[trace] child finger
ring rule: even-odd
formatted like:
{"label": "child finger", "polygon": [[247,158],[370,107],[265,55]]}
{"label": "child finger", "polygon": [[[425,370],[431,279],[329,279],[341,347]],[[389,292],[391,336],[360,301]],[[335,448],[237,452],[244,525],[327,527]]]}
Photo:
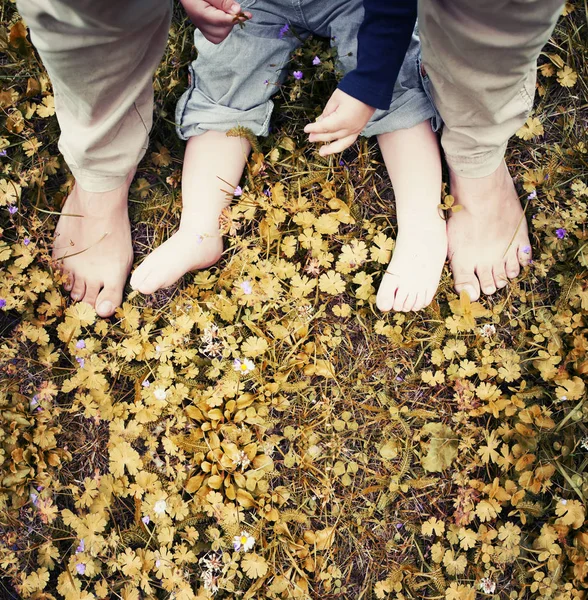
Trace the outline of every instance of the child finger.
{"label": "child finger", "polygon": [[309,136],[309,142],[330,142],[347,136],[349,132],[338,130],[340,131],[334,131],[322,133],[311,133]]}
{"label": "child finger", "polygon": [[345,122],[337,112],[333,112],[327,116],[323,111],[322,118],[314,123],[307,124],[303,130],[307,133],[329,133],[343,131]]}
{"label": "child finger", "polygon": [[319,149],[319,153],[321,156],[325,156],[339,152],[341,152],[350,146],[354,143],[358,136],[357,134],[352,134],[327,145],[323,146]]}

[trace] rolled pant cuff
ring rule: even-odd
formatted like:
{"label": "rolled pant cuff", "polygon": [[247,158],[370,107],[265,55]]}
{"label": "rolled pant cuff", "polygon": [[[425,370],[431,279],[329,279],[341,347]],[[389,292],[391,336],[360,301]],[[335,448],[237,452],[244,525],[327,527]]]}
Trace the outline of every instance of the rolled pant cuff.
{"label": "rolled pant cuff", "polygon": [[127,180],[128,174],[117,176],[119,175],[106,175],[89,171],[82,169],[71,169],[77,184],[85,191],[98,193],[111,191],[125,184]]}
{"label": "rolled pant cuff", "polygon": [[456,156],[449,155],[445,152],[445,157],[450,170],[455,174],[465,178],[470,178],[474,179],[489,176],[497,170],[504,158],[506,149],[506,144],[503,146],[481,156],[472,157]]}

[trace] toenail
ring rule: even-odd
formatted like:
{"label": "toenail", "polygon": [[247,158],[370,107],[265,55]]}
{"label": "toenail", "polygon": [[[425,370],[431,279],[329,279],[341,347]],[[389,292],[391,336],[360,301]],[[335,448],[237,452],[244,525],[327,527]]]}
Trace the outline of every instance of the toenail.
{"label": "toenail", "polygon": [[109,314],[112,312],[113,308],[113,304],[109,301],[105,301],[100,304],[99,308],[100,314]]}

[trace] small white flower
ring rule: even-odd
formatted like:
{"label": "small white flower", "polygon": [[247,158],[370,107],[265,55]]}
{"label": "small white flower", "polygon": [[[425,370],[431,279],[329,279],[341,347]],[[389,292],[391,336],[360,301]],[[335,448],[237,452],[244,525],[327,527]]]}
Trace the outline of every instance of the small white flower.
{"label": "small white flower", "polygon": [[561,498],[560,503],[565,506],[566,504],[567,506],[567,501],[566,499],[562,499]]}
{"label": "small white flower", "polygon": [[486,324],[478,329],[479,333],[482,337],[488,339],[491,337],[496,333],[496,329],[494,325],[492,324]]}
{"label": "small white flower", "polygon": [[214,575],[212,571],[204,571],[203,576],[203,582],[204,588],[214,594],[218,591],[218,575]]}
{"label": "small white flower", "polygon": [[563,395],[558,399],[561,401],[567,401],[567,396]]}
{"label": "small white flower", "polygon": [[154,391],[154,395],[157,400],[161,401],[165,400],[167,395],[167,391],[163,388],[159,388]]}
{"label": "small white flower", "polygon": [[234,537],[233,542],[233,546],[235,551],[239,551],[241,549],[245,552],[247,552],[253,548],[255,544],[255,538],[245,531],[242,531],[240,535]]}
{"label": "small white flower", "polygon": [[246,280],[240,284],[241,291],[242,290],[245,295],[251,295],[253,291],[252,285],[250,281]]}
{"label": "small white flower", "polygon": [[580,445],[583,449],[588,451],[588,435],[581,440]]}
{"label": "small white flower", "polygon": [[496,583],[489,578],[487,577],[486,577],[481,579],[479,586],[482,591],[487,594],[492,594],[495,592],[496,588]]}
{"label": "small white flower", "polygon": [[254,362],[247,358],[242,359],[244,360],[238,359],[234,359],[233,366],[236,371],[242,374],[247,374],[255,369]]}
{"label": "small white flower", "polygon": [[165,500],[159,500],[155,503],[154,507],[154,511],[157,515],[161,516],[161,515],[165,514],[167,506]]}
{"label": "small white flower", "polygon": [[241,450],[237,459],[233,461],[236,467],[240,467],[243,471],[251,462],[249,458],[246,453],[242,450]]}

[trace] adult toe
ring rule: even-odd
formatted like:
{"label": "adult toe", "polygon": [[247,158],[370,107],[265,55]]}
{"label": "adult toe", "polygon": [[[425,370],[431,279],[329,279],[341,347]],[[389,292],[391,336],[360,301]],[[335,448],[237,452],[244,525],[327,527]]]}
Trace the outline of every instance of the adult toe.
{"label": "adult toe", "polygon": [[93,307],[95,307],[96,300],[100,292],[100,288],[101,288],[100,284],[92,282],[86,282],[86,289],[84,297],[83,296],[83,301],[87,303]]}
{"label": "adult toe", "polygon": [[74,301],[80,301],[84,297],[86,290],[86,285],[85,281],[82,277],[78,277],[74,279],[73,286],[70,293],[71,297]]}
{"label": "adult toe", "polygon": [[95,305],[97,314],[101,317],[106,318],[112,316],[117,308],[122,302],[123,289],[121,285],[106,284],[97,297]]}
{"label": "adult toe", "polygon": [[492,294],[496,291],[496,287],[491,267],[479,267],[477,271],[477,275],[480,283],[480,287],[483,293],[488,295]]}
{"label": "adult toe", "polygon": [[531,262],[532,256],[532,252],[530,244],[521,244],[518,248],[517,254],[518,256],[518,261],[520,265],[524,267],[528,266]]}
{"label": "adult toe", "polygon": [[71,273],[67,273],[67,281],[63,284],[63,288],[68,292],[70,292],[73,290],[75,282],[75,276],[74,274],[70,272]]}
{"label": "adult toe", "polygon": [[520,271],[520,264],[516,253],[510,253],[507,257],[505,263],[505,271],[509,279],[514,279],[519,275]]}
{"label": "adult toe", "polygon": [[508,283],[508,278],[506,274],[505,265],[504,263],[499,263],[494,265],[492,270],[495,287],[498,289],[504,288]]}
{"label": "adult toe", "polygon": [[452,270],[454,281],[454,288],[459,295],[463,291],[467,292],[469,297],[472,302],[477,300],[480,296],[480,285],[473,268],[461,267],[453,263],[452,264]]}

